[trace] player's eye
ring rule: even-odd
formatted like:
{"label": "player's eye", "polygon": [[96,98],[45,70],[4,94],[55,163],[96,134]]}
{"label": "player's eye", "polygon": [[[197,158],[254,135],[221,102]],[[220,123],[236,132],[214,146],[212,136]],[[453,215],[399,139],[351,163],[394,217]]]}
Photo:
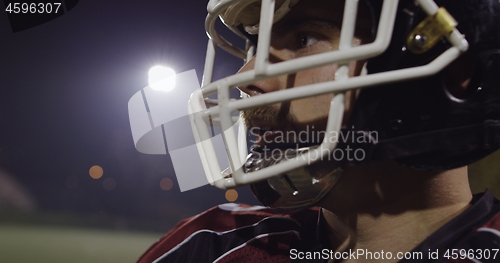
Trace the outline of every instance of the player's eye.
{"label": "player's eye", "polygon": [[310,34],[306,33],[301,33],[300,35],[299,33],[300,43],[300,47],[302,48],[306,48],[318,42],[319,40],[319,39],[315,37]]}

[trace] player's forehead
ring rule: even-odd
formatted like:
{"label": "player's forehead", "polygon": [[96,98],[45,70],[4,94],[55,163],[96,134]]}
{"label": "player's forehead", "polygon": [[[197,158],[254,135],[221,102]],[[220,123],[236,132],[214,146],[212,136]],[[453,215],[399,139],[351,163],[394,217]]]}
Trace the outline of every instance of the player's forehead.
{"label": "player's forehead", "polygon": [[326,18],[341,22],[343,14],[344,8],[344,0],[303,0],[298,2],[298,4],[294,6],[284,19],[290,19],[298,17],[302,17],[306,16],[322,18],[326,19]]}
{"label": "player's forehead", "polygon": [[301,0],[298,4],[294,6],[288,14],[281,20],[275,25],[280,26],[285,26],[289,24],[293,24],[298,22],[310,20],[314,20],[323,21],[340,25],[342,21],[343,14],[344,8],[344,0]]}
{"label": "player's forehead", "polygon": [[[303,0],[298,2],[285,17],[276,23],[273,27],[273,34],[278,34],[283,33],[299,25],[305,25],[311,27],[341,27],[344,13],[345,0]],[[372,21],[370,13],[364,1],[360,1],[357,13],[357,19],[356,24],[357,28],[367,32],[371,30],[371,26]]]}

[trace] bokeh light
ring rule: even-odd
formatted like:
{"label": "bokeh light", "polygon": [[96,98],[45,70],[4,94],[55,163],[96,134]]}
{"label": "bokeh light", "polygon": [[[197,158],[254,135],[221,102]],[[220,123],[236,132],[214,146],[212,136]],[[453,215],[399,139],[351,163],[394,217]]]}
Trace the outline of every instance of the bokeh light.
{"label": "bokeh light", "polygon": [[169,178],[164,178],[160,181],[160,185],[161,189],[166,191],[171,190],[171,189],[173,186],[173,181]]}
{"label": "bokeh light", "polygon": [[98,179],[102,177],[103,175],[103,170],[100,166],[96,165],[95,165],[91,167],[89,171],[90,176],[94,179]]}
{"label": "bokeh light", "polygon": [[103,188],[106,190],[110,191],[115,189],[117,184],[116,185],[116,180],[112,178],[106,178],[105,180],[104,178],[103,184]]}
{"label": "bokeh light", "polygon": [[233,202],[237,200],[238,196],[238,192],[236,190],[232,189],[228,190],[227,190],[225,194],[225,198],[230,202]]}

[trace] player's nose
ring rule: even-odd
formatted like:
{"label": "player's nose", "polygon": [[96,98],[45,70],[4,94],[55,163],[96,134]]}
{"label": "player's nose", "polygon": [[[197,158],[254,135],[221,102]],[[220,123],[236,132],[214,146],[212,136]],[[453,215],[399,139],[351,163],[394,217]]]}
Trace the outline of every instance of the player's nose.
{"label": "player's nose", "polygon": [[[282,82],[280,77],[276,77],[274,78],[270,78],[254,82],[250,84],[239,86],[238,87],[241,91],[251,96],[253,96],[270,92],[273,92],[281,89],[281,82]],[[238,72],[239,73],[255,69],[254,68],[255,62],[255,55],[251,60],[244,65]]]}

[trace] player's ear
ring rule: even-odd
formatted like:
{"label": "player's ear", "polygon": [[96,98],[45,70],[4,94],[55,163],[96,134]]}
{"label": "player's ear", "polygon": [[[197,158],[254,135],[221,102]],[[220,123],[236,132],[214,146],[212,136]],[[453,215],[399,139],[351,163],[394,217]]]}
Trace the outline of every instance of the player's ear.
{"label": "player's ear", "polygon": [[461,99],[466,99],[477,87],[474,86],[473,79],[474,75],[478,73],[478,62],[476,58],[468,54],[464,54],[446,68],[443,72],[443,83],[448,92],[456,98]]}

